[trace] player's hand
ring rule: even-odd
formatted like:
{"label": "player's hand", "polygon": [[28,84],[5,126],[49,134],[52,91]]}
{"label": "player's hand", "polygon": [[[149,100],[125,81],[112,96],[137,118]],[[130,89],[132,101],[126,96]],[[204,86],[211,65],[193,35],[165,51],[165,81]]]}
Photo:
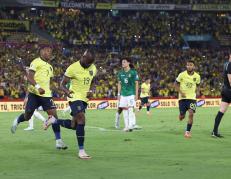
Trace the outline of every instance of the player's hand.
{"label": "player's hand", "polygon": [[88,91],[87,94],[86,98],[87,97],[89,99],[93,97],[93,92],[92,91]]}
{"label": "player's hand", "polygon": [[45,90],[41,88],[39,88],[38,91],[40,95],[41,95],[45,94]]}
{"label": "player's hand", "polygon": [[67,91],[66,94],[68,98],[73,98],[73,91]]}

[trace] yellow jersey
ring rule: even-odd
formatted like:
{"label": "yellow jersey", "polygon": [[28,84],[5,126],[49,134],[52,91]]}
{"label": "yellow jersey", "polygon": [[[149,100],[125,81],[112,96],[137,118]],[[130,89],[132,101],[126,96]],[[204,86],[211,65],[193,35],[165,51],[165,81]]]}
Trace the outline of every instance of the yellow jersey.
{"label": "yellow jersey", "polygon": [[[150,84],[146,84],[145,82],[143,83],[142,83],[141,87],[141,91],[140,98],[149,97],[150,88]],[[145,92],[142,92],[142,88],[143,90]]]}
{"label": "yellow jersey", "polygon": [[198,84],[200,84],[200,75],[198,73],[194,72],[193,75],[190,75],[186,72],[188,71],[183,71],[185,72],[180,73],[177,78],[176,81],[180,83],[180,89],[184,94],[185,92],[186,97],[183,98],[179,92],[179,99],[191,99],[196,100],[196,89]]}
{"label": "yellow jersey", "polygon": [[72,98],[68,98],[68,101],[73,101],[80,100],[86,102],[88,101],[87,94],[87,93],[90,89],[91,84],[92,80],[96,74],[97,72],[96,67],[93,63],[89,68],[83,68],[80,63],[80,61],[77,61],[69,66],[66,71],[65,74],[65,76],[69,77],[71,82],[70,89],[68,90],[73,91],[72,96],[73,96]]}
{"label": "yellow jersey", "polygon": [[53,67],[48,63],[44,61],[43,61],[40,57],[33,60],[30,65],[29,70],[31,70],[35,72],[34,79],[37,85],[38,84],[39,84],[41,88],[45,90],[45,94],[41,95],[38,91],[33,85],[29,85],[28,87],[28,91],[31,93],[35,94],[39,96],[46,97],[52,97],[52,94],[50,88],[50,78],[54,76],[53,71]]}

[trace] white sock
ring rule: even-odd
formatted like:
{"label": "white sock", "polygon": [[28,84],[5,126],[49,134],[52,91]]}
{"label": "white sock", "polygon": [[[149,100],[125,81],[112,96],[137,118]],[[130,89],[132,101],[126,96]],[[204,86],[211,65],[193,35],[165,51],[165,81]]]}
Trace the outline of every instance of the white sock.
{"label": "white sock", "polygon": [[136,125],[136,119],[135,115],[134,110],[131,106],[128,110],[129,116],[129,128],[134,128],[132,127]]}
{"label": "white sock", "polygon": [[33,128],[34,121],[33,123],[34,119],[34,113],[31,118],[28,122],[29,122],[29,127],[28,125],[29,128]]}
{"label": "white sock", "polygon": [[33,115],[38,119],[42,120],[44,122],[46,120],[45,117],[44,117],[36,110]]}
{"label": "white sock", "polygon": [[123,110],[124,124],[125,128],[128,128],[129,126],[129,117],[128,110],[123,109],[125,110]]}
{"label": "white sock", "polygon": [[116,113],[116,117],[115,121],[117,122],[117,120],[119,124],[120,119],[120,115],[117,111]]}

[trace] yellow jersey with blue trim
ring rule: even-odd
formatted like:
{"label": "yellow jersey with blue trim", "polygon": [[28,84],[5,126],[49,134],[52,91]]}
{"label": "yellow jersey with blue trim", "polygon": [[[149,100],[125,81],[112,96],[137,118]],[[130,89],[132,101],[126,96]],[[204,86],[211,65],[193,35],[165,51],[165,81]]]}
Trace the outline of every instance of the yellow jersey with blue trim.
{"label": "yellow jersey with blue trim", "polygon": [[71,85],[69,90],[73,92],[72,94],[72,98],[68,98],[68,101],[73,101],[80,100],[86,102],[88,101],[87,94],[87,93],[90,89],[91,83],[93,79],[97,72],[96,66],[93,63],[90,67],[86,68],[83,68],[80,63],[80,61],[77,61],[69,66],[66,71],[65,74],[65,76],[70,78]]}
{"label": "yellow jersey with blue trim", "polygon": [[[142,83],[141,87],[141,91],[140,98],[149,97],[150,89],[150,84],[146,84],[145,82],[143,83]],[[143,88],[143,93],[142,91]]]}
{"label": "yellow jersey with blue trim", "polygon": [[187,71],[183,71],[185,72],[180,73],[177,78],[176,81],[180,83],[180,89],[184,94],[185,92],[185,97],[182,97],[180,93],[179,94],[179,99],[191,99],[196,100],[196,89],[198,84],[200,84],[200,75],[198,73],[194,72],[193,75],[189,75]]}
{"label": "yellow jersey with blue trim", "polygon": [[31,62],[29,69],[35,72],[34,79],[37,85],[38,84],[39,84],[41,88],[45,90],[45,94],[40,95],[38,91],[33,85],[29,85],[28,87],[28,90],[29,92],[39,96],[46,97],[52,97],[52,94],[50,88],[50,78],[54,76],[53,71],[53,67],[48,63],[43,60],[40,57],[35,59]]}

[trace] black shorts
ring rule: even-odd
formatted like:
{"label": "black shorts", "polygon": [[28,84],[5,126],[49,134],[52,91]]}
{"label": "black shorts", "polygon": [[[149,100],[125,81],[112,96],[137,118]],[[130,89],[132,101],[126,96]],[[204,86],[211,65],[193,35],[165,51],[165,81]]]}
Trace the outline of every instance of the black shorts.
{"label": "black shorts", "polygon": [[143,105],[149,103],[149,97],[144,97],[139,99],[141,100],[141,105]]}
{"label": "black shorts", "polygon": [[84,114],[87,107],[87,103],[83,101],[79,100],[75,100],[77,101],[69,102],[70,109],[71,107],[71,115],[74,116],[79,113],[84,112]]}
{"label": "black shorts", "polygon": [[36,95],[32,93],[29,93],[28,96],[28,100],[26,104],[25,110],[30,112],[34,112],[38,107],[42,106],[43,110],[46,111],[52,109],[56,109],[56,106],[52,98],[53,97],[44,97]]}
{"label": "black shorts", "polygon": [[181,115],[185,115],[185,114],[190,108],[195,114],[196,110],[196,100],[188,99],[181,99],[183,100],[179,100],[179,107],[180,113]]}
{"label": "black shorts", "polygon": [[221,94],[222,100],[222,102],[231,103],[231,90],[226,88],[222,88]]}

